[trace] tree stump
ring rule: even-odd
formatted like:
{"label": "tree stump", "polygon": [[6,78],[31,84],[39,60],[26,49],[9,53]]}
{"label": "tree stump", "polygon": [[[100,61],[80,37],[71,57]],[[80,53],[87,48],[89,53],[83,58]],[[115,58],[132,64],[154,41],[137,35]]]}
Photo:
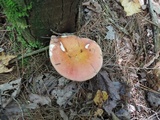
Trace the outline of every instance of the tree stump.
{"label": "tree stump", "polygon": [[61,33],[68,32],[66,33],[71,33],[76,31],[77,26],[77,22],[79,10],[79,8],[81,0],[24,0],[26,5],[31,3],[32,1],[32,8],[29,12],[29,17],[26,18],[27,23],[30,27],[28,28],[30,32],[30,33],[35,39],[42,40],[46,40],[45,37],[50,37],[52,34],[51,29],[54,31]]}

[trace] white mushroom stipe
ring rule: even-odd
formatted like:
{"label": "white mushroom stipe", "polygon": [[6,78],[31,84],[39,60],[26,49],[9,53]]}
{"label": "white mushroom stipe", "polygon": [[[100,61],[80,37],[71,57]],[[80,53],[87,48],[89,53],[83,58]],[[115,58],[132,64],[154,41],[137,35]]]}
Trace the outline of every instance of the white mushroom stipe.
{"label": "white mushroom stipe", "polygon": [[54,43],[57,43],[58,41],[57,37],[53,35],[52,34],[51,39]]}
{"label": "white mushroom stipe", "polygon": [[55,46],[54,44],[50,44],[49,47],[49,56],[52,57],[52,53],[53,49]]}
{"label": "white mushroom stipe", "polygon": [[88,49],[90,44],[86,44],[85,47],[87,49]]}
{"label": "white mushroom stipe", "polygon": [[62,43],[60,41],[60,46],[61,50],[65,52],[65,49]]}

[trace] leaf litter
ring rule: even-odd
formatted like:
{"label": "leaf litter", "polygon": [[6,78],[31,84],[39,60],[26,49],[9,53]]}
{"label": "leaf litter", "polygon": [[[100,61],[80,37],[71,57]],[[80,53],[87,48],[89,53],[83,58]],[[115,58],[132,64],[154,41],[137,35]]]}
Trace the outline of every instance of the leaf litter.
{"label": "leaf litter", "polygon": [[[52,67],[51,70],[53,74],[50,71],[45,73],[45,68],[48,70],[49,66],[44,67],[40,70],[43,74],[39,74],[34,77],[30,75],[31,77],[27,79],[27,83],[23,82],[23,86],[25,89],[25,102],[19,102],[14,101],[6,106],[6,114],[12,118],[23,118],[27,116],[26,112],[28,108],[30,111],[30,115],[37,110],[41,111],[42,119],[52,116],[50,119],[65,119],[63,120],[72,119],[89,119],[93,120],[108,119],[118,120],[119,119],[145,119],[154,117],[159,113],[157,107],[159,104],[159,94],[155,94],[154,91],[159,90],[154,88],[157,83],[154,79],[149,77],[149,75],[158,77],[158,71],[153,72],[150,68],[154,68],[154,65],[159,56],[156,57],[152,38],[153,36],[152,32],[146,30],[152,30],[147,20],[149,20],[145,11],[141,12],[136,8],[130,12],[127,5],[133,5],[132,7],[138,6],[133,4],[134,1],[122,0],[125,4],[123,4],[127,15],[135,14],[131,16],[126,17],[122,7],[114,1],[99,1],[90,1],[87,3],[83,3],[84,11],[88,16],[84,16],[85,20],[85,24],[78,34],[80,35],[89,37],[95,39],[102,48],[104,60],[104,65],[101,71],[97,75],[97,76],[90,81],[79,83],[72,82],[56,74]],[[111,26],[113,27],[109,30],[110,34],[106,32],[106,26]],[[51,108],[55,108],[59,108],[55,112],[48,110]],[[148,85],[150,81],[155,81],[151,86]],[[94,97],[99,96],[95,102]],[[117,37],[113,37],[115,32]],[[99,90],[102,92],[95,93]],[[141,87],[145,85],[145,89]],[[34,118],[38,119],[38,115]],[[103,39],[107,36],[106,40]],[[147,104],[148,100],[150,105]],[[111,37],[113,41],[110,41]],[[152,44],[152,47],[148,46]],[[145,97],[147,94],[147,100]],[[150,108],[151,106],[156,108]],[[46,113],[43,109],[47,111]],[[147,29],[143,28],[147,27]]]}
{"label": "leaf litter", "polygon": [[[11,72],[13,69],[13,67],[9,68],[7,66],[9,65],[9,61],[16,57],[17,56],[11,55],[5,55],[5,53],[4,52],[0,52],[0,73],[4,73]],[[1,51],[2,51],[2,50],[1,49]]]}
{"label": "leaf litter", "polygon": [[124,7],[124,11],[126,12],[127,16],[130,16],[136,13],[142,12],[141,11],[140,7],[141,7],[139,0],[120,0],[122,6]]}
{"label": "leaf litter", "polygon": [[48,105],[50,106],[51,104],[51,99],[47,96],[42,96],[35,94],[31,93],[30,95],[29,93],[29,98],[30,102],[28,106],[26,107],[28,108],[35,109],[41,107],[39,106]]}
{"label": "leaf litter", "polygon": [[[33,88],[31,88],[32,91],[39,94],[40,95],[47,95],[51,98],[53,98],[57,99],[57,104],[61,106],[67,104],[68,101],[75,92],[76,90],[76,83],[73,82],[71,83],[65,78],[64,77],[58,78],[55,77],[50,74],[46,73],[46,74],[41,75],[37,77],[33,78]],[[45,99],[47,103],[51,103],[48,101],[50,101],[48,97],[47,98],[43,96],[42,100],[43,99]],[[39,95],[38,97],[40,97]]]}

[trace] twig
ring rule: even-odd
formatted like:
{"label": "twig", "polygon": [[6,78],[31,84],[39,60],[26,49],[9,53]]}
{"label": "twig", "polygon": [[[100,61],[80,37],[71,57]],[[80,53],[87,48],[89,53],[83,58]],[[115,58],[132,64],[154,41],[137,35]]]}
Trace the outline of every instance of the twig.
{"label": "twig", "polygon": [[151,111],[155,113],[146,119],[149,120],[156,118],[154,117],[157,117],[158,119],[159,120],[160,120],[160,117],[159,119],[158,114],[160,113],[160,110],[159,112]]}
{"label": "twig", "polygon": [[160,92],[154,90],[145,86],[141,84],[140,83],[140,88],[144,90],[152,92],[158,94],[160,94]]}
{"label": "twig", "polygon": [[62,33],[60,33],[56,32],[51,29],[49,30],[54,34],[58,36],[62,36]]}
{"label": "twig", "polygon": [[155,56],[155,57],[152,58],[148,63],[143,66],[143,68],[147,68],[148,67],[157,59],[158,59],[160,52],[160,51],[158,51]]}
{"label": "twig", "polygon": [[108,18],[109,21],[118,29],[122,32],[127,35],[129,35],[128,31],[124,28],[117,24],[114,20],[116,19],[113,14],[111,10],[110,11],[110,7],[106,4],[105,3],[105,7],[107,11],[111,17],[112,18]]}
{"label": "twig", "polygon": [[18,105],[22,115],[22,120],[26,120],[24,118],[24,114],[21,106],[19,102],[13,97],[12,98]]}
{"label": "twig", "polygon": [[37,54],[45,51],[49,49],[49,46],[47,46],[43,48],[32,52],[30,53],[25,54],[21,56],[14,58],[16,59],[11,60],[10,64],[11,63],[13,63],[17,61],[22,59],[23,58],[24,58]]}

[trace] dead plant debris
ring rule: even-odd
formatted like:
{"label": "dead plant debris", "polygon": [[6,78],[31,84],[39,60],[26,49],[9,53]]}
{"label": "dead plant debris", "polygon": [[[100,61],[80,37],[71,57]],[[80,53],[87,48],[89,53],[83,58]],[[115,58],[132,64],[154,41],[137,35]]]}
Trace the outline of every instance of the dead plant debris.
{"label": "dead plant debris", "polygon": [[[149,3],[150,5],[154,4],[153,9],[147,3],[142,0],[84,0],[82,3],[82,19],[81,28],[76,33],[76,35],[93,39],[99,44],[102,49],[103,55],[103,66],[101,70],[92,80],[84,82],[76,82],[70,81],[58,74],[51,65],[49,61],[48,53],[44,53],[48,47],[30,53],[24,54],[27,50],[22,47],[22,50],[17,53],[14,50],[14,43],[15,41],[8,37],[7,33],[12,31],[6,31],[7,22],[3,16],[3,23],[0,22],[0,54],[0,99],[0,119],[4,118],[28,120],[106,120],[160,120],[160,93],[159,50],[156,49],[155,33],[160,34],[154,31],[158,28],[158,17],[160,5],[157,1],[152,1],[155,3]],[[16,56],[5,56],[4,53],[12,55],[16,55],[21,54],[12,64],[8,64],[9,60]],[[157,22],[151,20],[152,11],[147,9],[151,9],[155,10],[154,14]],[[29,64],[25,65],[23,55],[30,59],[25,59]],[[3,14],[0,14],[0,20],[2,19]],[[158,6],[156,10],[156,5]]]}

